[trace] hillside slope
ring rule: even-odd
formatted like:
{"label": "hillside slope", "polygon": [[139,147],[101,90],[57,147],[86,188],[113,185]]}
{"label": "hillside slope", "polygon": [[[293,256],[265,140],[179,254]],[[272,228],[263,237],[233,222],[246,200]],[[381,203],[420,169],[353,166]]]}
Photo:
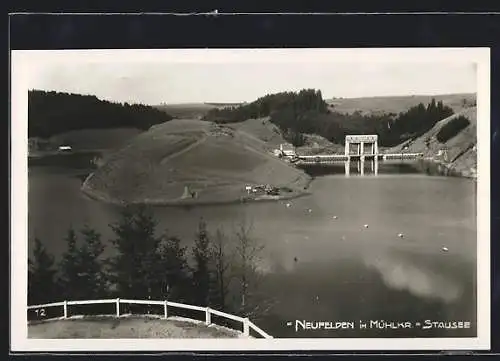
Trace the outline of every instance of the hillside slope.
{"label": "hillside slope", "polygon": [[[477,107],[471,107],[440,121],[430,130],[426,133],[412,141],[404,143],[390,150],[398,152],[408,145],[407,152],[422,152],[427,159],[442,164],[451,170],[464,176],[471,177],[475,177],[477,169],[477,155],[476,151],[477,137]],[[467,118],[470,124],[453,137],[442,143],[438,140],[437,135],[444,126],[460,116]]]}
{"label": "hillside slope", "polygon": [[[138,135],[125,147],[108,155],[101,166],[85,181],[82,188],[85,193],[95,198],[112,202],[163,204],[168,205],[235,202],[246,196],[245,185],[269,184],[280,187],[288,187],[298,193],[309,183],[309,178],[304,172],[289,165],[268,153],[269,146],[263,141],[242,131],[204,121],[176,119],[153,127],[148,131]],[[186,197],[186,188],[192,193],[190,197]]]}
{"label": "hillside slope", "polygon": [[230,123],[226,126],[237,131],[243,132],[260,140],[265,143],[267,150],[272,150],[272,148],[277,148],[282,143],[286,142],[281,134],[281,132],[278,127],[269,121],[269,117],[262,118],[254,119],[249,119],[245,121],[236,123]]}
{"label": "hillside slope", "polygon": [[[271,151],[283,143],[287,143],[278,127],[269,120],[269,116],[264,118],[254,119],[249,119],[243,122],[233,123],[227,124],[227,127],[243,132],[264,142],[266,151]],[[332,143],[322,136],[314,134],[304,134],[304,145],[296,148],[298,154],[306,155],[344,152],[344,147],[340,145]]]}

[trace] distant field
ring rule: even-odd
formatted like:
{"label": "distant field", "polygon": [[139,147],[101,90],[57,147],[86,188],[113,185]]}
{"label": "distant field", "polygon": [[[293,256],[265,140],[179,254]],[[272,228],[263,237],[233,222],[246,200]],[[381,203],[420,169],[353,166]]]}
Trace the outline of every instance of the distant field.
{"label": "distant field", "polygon": [[159,105],[155,107],[158,109],[164,111],[169,114],[175,118],[188,119],[198,119],[204,116],[207,112],[215,107],[215,106],[202,103],[187,103],[185,104],[181,104]]}
{"label": "distant field", "polygon": [[[426,104],[430,103],[433,97],[437,101],[442,100],[445,105],[449,106],[456,112],[461,111],[464,107],[464,98],[466,103],[466,107],[472,106],[476,98],[476,94],[449,94],[432,96],[424,95],[401,96],[361,97],[363,98],[338,98],[325,100],[329,105],[333,106],[336,111],[347,113],[351,113],[358,111],[369,114],[386,113],[397,113],[405,111],[412,107],[422,103]],[[159,105],[155,107],[168,113],[176,118],[194,119],[198,119],[202,117],[211,109],[231,106],[237,106],[244,103],[212,103],[195,103],[173,104]],[[250,102],[255,100],[248,100]]]}
{"label": "distant field", "polygon": [[208,102],[203,104],[211,105],[217,107],[226,107],[237,106],[245,104],[245,103],[240,102],[232,103],[222,103],[212,102]]}
{"label": "distant field", "polygon": [[165,320],[155,318],[135,316],[137,317],[116,318],[112,317],[91,317],[61,320],[45,321],[28,325],[28,338],[47,339],[77,339],[102,338],[106,339],[129,338],[235,338],[242,337],[242,333],[237,331],[215,325],[207,326],[202,322],[198,321],[172,318]]}
{"label": "distant field", "polygon": [[199,119],[205,115],[208,111],[214,108],[220,107],[222,105],[218,105],[206,103],[184,103],[182,104],[173,104],[159,105],[154,107],[158,109],[164,111],[169,114],[175,118],[188,119]]}
{"label": "distant field", "polygon": [[431,96],[425,95],[403,96],[390,96],[374,97],[352,98],[340,98],[325,100],[329,105],[333,106],[333,110],[344,113],[353,113],[357,111],[367,114],[393,113],[397,114],[421,103],[427,104],[431,102],[433,98],[437,101],[443,101],[444,105],[451,107],[457,113],[465,108],[472,106],[476,98],[476,94],[450,94],[448,95],[439,95]]}

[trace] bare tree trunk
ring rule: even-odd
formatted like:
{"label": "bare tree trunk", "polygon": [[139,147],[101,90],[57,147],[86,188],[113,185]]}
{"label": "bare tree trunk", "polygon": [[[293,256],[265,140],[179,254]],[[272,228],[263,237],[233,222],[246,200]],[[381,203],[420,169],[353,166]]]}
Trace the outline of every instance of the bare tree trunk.
{"label": "bare tree trunk", "polygon": [[214,238],[213,250],[214,266],[215,264],[216,284],[215,289],[217,293],[216,298],[222,311],[225,310],[226,304],[226,297],[228,292],[229,280],[228,270],[231,263],[230,256],[226,248],[226,238],[224,232],[220,229],[218,229]]}
{"label": "bare tree trunk", "polygon": [[259,259],[261,251],[263,250],[263,246],[258,243],[254,238],[250,237],[251,227],[242,222],[238,227],[236,234],[237,238],[236,251],[236,256],[238,257],[239,275],[238,279],[241,289],[241,300],[240,307],[245,316],[249,313],[250,299],[249,301],[251,286],[255,286],[254,283],[250,284],[250,277],[256,274],[256,263]]}

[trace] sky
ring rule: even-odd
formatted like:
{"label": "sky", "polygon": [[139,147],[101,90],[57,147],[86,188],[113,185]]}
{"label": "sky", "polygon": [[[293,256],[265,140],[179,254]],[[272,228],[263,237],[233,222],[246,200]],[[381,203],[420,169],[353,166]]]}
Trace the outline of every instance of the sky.
{"label": "sky", "polygon": [[213,61],[204,62],[201,58],[197,61],[181,62],[155,61],[129,62],[116,58],[116,61],[99,61],[90,59],[87,61],[74,61],[43,62],[30,70],[29,89],[51,90],[82,94],[90,94],[104,100],[155,105],[162,103],[221,102],[235,102],[252,101],[263,95],[283,91],[295,91],[305,88],[321,89],[324,98],[341,97],[345,98],[396,95],[428,95],[459,93],[473,93],[477,91],[476,65],[471,62],[448,62],[444,61],[428,62],[384,62],[334,61],[328,62],[302,61],[254,62],[250,61],[222,62]]}

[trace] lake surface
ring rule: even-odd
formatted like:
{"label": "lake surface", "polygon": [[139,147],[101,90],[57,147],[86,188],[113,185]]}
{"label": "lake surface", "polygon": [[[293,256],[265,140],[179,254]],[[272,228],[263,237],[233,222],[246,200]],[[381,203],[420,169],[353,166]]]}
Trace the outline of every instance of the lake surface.
{"label": "lake surface", "polygon": [[[367,175],[345,177],[343,165],[318,172],[310,187],[312,195],[289,201],[182,208],[156,207],[154,211],[162,230],[166,229],[190,245],[195,235],[200,217],[206,219],[209,229],[221,224],[228,230],[242,220],[253,223],[252,235],[265,244],[260,270],[268,275],[260,290],[274,300],[274,305],[266,316],[251,320],[275,337],[435,337],[476,336],[476,182],[461,178],[434,176],[419,172],[411,163],[399,164],[380,163],[378,176]],[[99,231],[105,240],[113,238],[108,224],[117,220],[119,209],[87,198],[79,191],[83,177],[81,170],[49,166],[31,166],[29,172],[29,233],[30,243],[36,235],[57,258],[65,249],[64,238],[69,227],[79,228],[86,223]],[[458,329],[422,328],[416,322],[424,325],[426,320],[470,322],[470,327]],[[303,323],[319,321],[333,322],[328,330],[302,330],[296,319]],[[370,320],[412,322],[413,328],[393,329],[386,324],[370,324]],[[335,329],[335,322],[355,322],[354,328]],[[366,321],[370,327],[360,330],[359,321]]]}

